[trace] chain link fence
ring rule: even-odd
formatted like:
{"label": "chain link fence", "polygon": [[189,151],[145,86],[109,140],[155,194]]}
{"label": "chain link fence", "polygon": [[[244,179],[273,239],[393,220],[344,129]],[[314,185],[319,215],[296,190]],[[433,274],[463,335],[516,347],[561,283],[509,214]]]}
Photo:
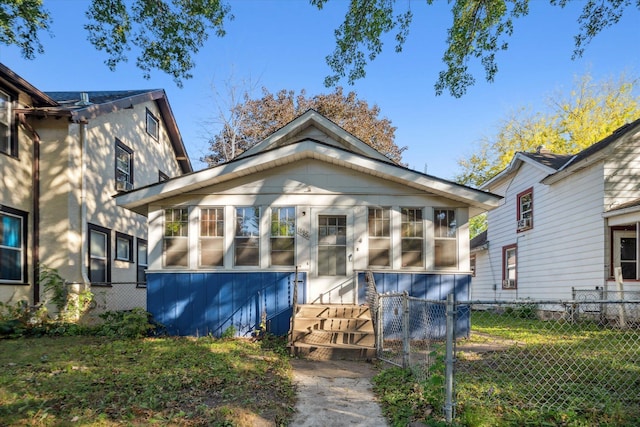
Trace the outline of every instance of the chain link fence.
{"label": "chain link fence", "polygon": [[[101,315],[107,312],[126,311],[136,308],[141,308],[146,310],[147,304],[147,294],[146,283],[142,282],[96,282],[90,284],[90,290],[93,295],[88,311],[85,315],[89,321],[98,321]],[[81,284],[73,283],[66,284],[73,288],[77,288]],[[74,289],[75,293],[79,290]]]}
{"label": "chain link fence", "polygon": [[[570,301],[450,301],[450,306],[444,301],[419,300],[404,294],[379,295],[377,305],[378,358],[392,364],[411,369],[423,378],[435,375],[444,376],[443,397],[444,416],[449,422],[458,414],[482,409],[485,418],[508,411],[557,411],[576,414],[589,414],[608,425],[632,425],[640,419],[640,300],[630,300],[630,295],[614,294],[625,298],[614,301],[602,300],[603,293],[597,293],[591,298],[575,298]],[[617,424],[616,419],[626,421]]]}

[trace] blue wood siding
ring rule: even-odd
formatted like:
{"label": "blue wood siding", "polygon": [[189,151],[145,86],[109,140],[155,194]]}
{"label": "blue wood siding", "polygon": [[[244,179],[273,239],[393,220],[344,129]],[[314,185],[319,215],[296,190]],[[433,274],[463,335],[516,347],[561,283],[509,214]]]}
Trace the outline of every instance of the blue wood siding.
{"label": "blue wood siding", "polygon": [[[270,333],[282,336],[288,332],[292,306],[293,291],[295,283],[295,272],[182,273],[147,273],[147,309],[153,316],[155,320],[166,327],[168,333],[172,335],[195,336],[213,335],[218,337],[231,326],[235,328],[237,336],[249,336],[260,325],[262,311],[267,313],[267,327]],[[299,302],[303,302],[306,277],[306,273],[298,273]]]}
{"label": "blue wood siding", "polygon": [[[202,273],[176,272],[172,273],[147,273],[147,309],[153,316],[155,320],[166,327],[168,333],[172,335],[195,336],[213,335],[219,338],[231,325],[235,328],[237,336],[249,336],[260,324],[262,311],[266,311],[268,332],[278,335],[288,334],[292,312],[293,291],[295,284],[295,272],[236,272]],[[448,294],[453,292],[456,301],[469,300],[470,284],[470,275],[387,272],[375,272],[374,276],[379,293],[399,293],[406,291],[413,297],[430,300],[445,300]],[[414,329],[411,333],[415,338],[443,338],[445,329],[445,312],[443,304],[432,304],[414,303],[416,319],[410,323]],[[461,306],[456,319],[458,336],[467,335],[470,328],[469,308]],[[298,274],[298,303],[306,303],[306,272]],[[358,294],[360,303],[366,301],[366,284],[363,272],[358,272]],[[429,320],[429,331],[423,328],[425,313]],[[396,322],[391,312],[383,321]]]}

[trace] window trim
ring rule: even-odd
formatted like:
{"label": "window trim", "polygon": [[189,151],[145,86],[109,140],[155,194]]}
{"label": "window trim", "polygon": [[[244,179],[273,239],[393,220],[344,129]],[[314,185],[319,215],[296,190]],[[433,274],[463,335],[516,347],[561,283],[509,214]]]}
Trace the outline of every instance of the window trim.
{"label": "window trim", "polygon": [[[134,151],[120,140],[116,138],[115,160],[114,169],[114,174],[115,180],[114,184],[117,191],[129,190],[133,188],[134,184]],[[118,188],[118,177],[119,173],[118,162],[118,148],[123,150],[129,154],[129,179],[123,182],[128,183],[128,187],[125,183],[125,188]]]}
{"label": "window trim", "polygon": [[[116,245],[115,249],[114,259],[120,261],[124,261],[132,263],[133,261],[133,236],[122,233],[116,231],[115,235],[115,239]],[[128,243],[128,253],[126,257],[120,257],[118,253],[118,239],[122,240],[126,240]]]}
{"label": "window trim", "polygon": [[0,92],[4,94],[9,98],[8,125],[9,130],[10,134],[8,140],[8,152],[0,149],[0,154],[15,158],[19,158],[19,150],[17,126],[17,122],[15,118],[13,104],[18,99],[18,95],[16,92],[9,90],[3,87],[4,88],[0,88]]}
{"label": "window trim", "polygon": [[[190,230],[190,219],[191,209],[188,207],[169,207],[163,209],[163,223],[162,246],[162,257],[163,267],[171,269],[175,268],[178,269],[188,269],[190,266],[191,251],[189,250]],[[175,235],[167,236],[167,230],[166,215],[169,210],[173,211],[178,210],[186,210],[187,214],[187,220],[185,225],[186,229],[186,235]],[[184,239],[186,242],[186,265],[167,264],[167,256],[166,243],[170,239]],[[182,221],[180,221],[182,228]]]}
{"label": "window trim", "polygon": [[[138,238],[136,240],[136,288],[146,288],[147,281],[146,280],[146,272],[148,268],[148,241],[144,239]],[[144,265],[140,261],[140,245],[143,244],[146,246],[146,251],[147,261]],[[140,274],[141,268],[145,273],[144,280],[140,281]]]}
{"label": "window trim", "polygon": [[28,213],[20,210],[11,208],[6,206],[0,205],[0,213],[6,214],[6,215],[19,218],[21,222],[21,227],[20,232],[22,241],[21,248],[20,247],[22,265],[21,272],[21,276],[20,280],[12,280],[0,278],[0,284],[7,284],[11,285],[22,284],[27,284],[28,278]]}
{"label": "window trim", "polygon": [[[392,251],[393,247],[392,238],[393,233],[392,224],[392,211],[391,207],[385,206],[369,206],[367,209],[367,241],[368,245],[367,258],[367,264],[369,267],[382,268],[391,268],[393,264],[393,260]],[[387,250],[388,254],[388,261],[387,265],[371,264],[371,243],[372,239],[377,240],[385,240],[388,244]],[[372,235],[371,230],[371,221],[372,219],[370,215],[372,210],[377,212],[378,211],[382,211],[382,217],[380,218],[374,216],[373,220],[375,224],[382,223],[388,221],[387,235],[384,235],[384,224],[383,226],[383,231],[381,235]],[[384,214],[386,210],[388,217],[385,219]]]}
{"label": "window trim", "polygon": [[[502,290],[514,290],[518,289],[518,281],[517,266],[518,264],[517,259],[518,257],[517,244],[510,244],[502,247]],[[515,275],[513,286],[504,286],[507,282],[508,278],[507,271],[507,252],[511,251],[511,250],[515,251],[515,255],[516,261],[514,269],[514,277]]]}
{"label": "window trim", "polygon": [[[91,251],[91,232],[93,231],[104,234],[106,237],[106,250],[105,277],[105,284],[111,282],[111,230],[107,228],[90,223],[88,225],[88,232],[86,237],[88,240],[87,265],[87,270],[90,282],[93,282],[91,271],[91,258],[92,260]],[[105,285],[101,282],[97,282],[98,286]]]}
{"label": "window trim", "polygon": [[[276,206],[271,208],[269,220],[270,227],[269,228],[269,265],[276,268],[283,267],[291,267],[296,265],[297,255],[297,225],[296,206]],[[281,209],[293,209],[293,234],[284,236],[280,235],[274,235],[273,230],[273,226],[274,222],[273,218],[274,212],[278,212],[278,225],[282,224],[280,214]],[[274,252],[292,252],[293,254],[293,262],[290,264],[278,264],[274,263],[274,253],[273,243],[274,239],[288,239],[293,240],[293,249],[288,251],[280,250]]]}
{"label": "window trim", "polygon": [[[425,258],[426,252],[425,247],[426,241],[425,232],[426,234],[425,225],[425,212],[424,207],[404,206],[400,208],[401,219],[400,238],[400,259],[402,269],[421,269],[425,268]],[[407,223],[402,218],[402,213],[404,209],[408,209],[422,212],[421,213],[421,225],[422,231],[421,236],[406,237],[402,235],[403,224]],[[405,240],[419,240],[422,242],[421,247],[421,262],[419,266],[406,266],[402,264],[403,256],[405,252],[402,247],[402,242]],[[418,221],[412,221],[412,223],[418,223]]]}
{"label": "window trim", "polygon": [[[151,136],[154,140],[159,141],[160,127],[160,122],[158,118],[146,107],[145,124],[145,130],[147,134]],[[150,132],[149,125],[150,119],[155,125],[155,132]]]}
{"label": "window trim", "polygon": [[610,226],[610,239],[609,264],[609,279],[615,279],[614,269],[616,265],[615,264],[615,256],[616,234],[623,232],[633,232],[636,237],[637,246],[636,263],[636,279],[623,279],[626,281],[636,281],[640,280],[640,239],[637,239],[638,233],[636,229],[635,225],[623,225],[619,226]]}
{"label": "window trim", "polygon": [[[233,266],[236,268],[250,267],[251,268],[260,267],[261,263],[261,257],[262,253],[261,248],[262,244],[261,237],[262,232],[261,230],[262,210],[261,206],[236,206],[234,209],[234,220],[233,253]],[[257,209],[258,227],[257,234],[256,236],[246,236],[238,235],[238,227],[239,223],[238,210],[240,209]],[[257,240],[257,245],[251,247],[257,247],[258,251],[256,263],[254,264],[238,264],[238,238],[250,238],[255,237]]]}
{"label": "window trim", "polygon": [[[198,211],[198,268],[223,268],[225,265],[225,230],[226,232],[225,210],[225,206],[199,206]],[[211,265],[203,264],[202,259],[202,244],[203,240],[216,240],[221,241],[222,247],[222,257],[221,264],[217,265]],[[221,210],[221,220],[216,216],[215,222],[222,221],[222,225],[219,231],[216,224],[217,235],[213,236],[203,236],[202,229],[202,213],[204,209],[209,210]]]}
{"label": "window trim", "polygon": [[[460,265],[460,255],[459,230],[457,222],[458,211],[456,208],[440,207],[433,207],[434,245],[434,262],[433,267],[437,270],[457,270]],[[436,233],[437,228],[436,221],[437,221],[436,214],[437,211],[446,211],[448,217],[448,212],[453,212],[453,220],[455,223],[455,236],[451,237],[447,236],[438,236]],[[443,242],[454,242],[455,261],[454,265],[436,265],[436,250],[438,241]],[[450,224],[447,224],[447,228],[450,229]]]}
{"label": "window trim", "polygon": [[[517,222],[517,232],[521,232],[526,231],[533,228],[534,212],[534,206],[533,187],[531,187],[517,194],[516,204],[517,212],[516,218]],[[522,205],[521,201],[523,197],[529,195],[531,198],[529,211],[524,212],[522,210]],[[529,217],[523,219],[523,215],[528,212],[529,212]]]}

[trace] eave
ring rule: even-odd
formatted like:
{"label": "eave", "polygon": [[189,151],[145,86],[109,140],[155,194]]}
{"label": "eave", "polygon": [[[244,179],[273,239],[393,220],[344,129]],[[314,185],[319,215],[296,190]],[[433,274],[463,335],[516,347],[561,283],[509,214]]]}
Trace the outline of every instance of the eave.
{"label": "eave", "polygon": [[265,151],[252,156],[240,158],[222,165],[207,169],[142,188],[116,196],[117,204],[138,213],[146,215],[149,204],[157,203],[162,200],[249,175],[307,159],[313,159],[351,169],[366,174],[413,188],[428,194],[454,200],[471,207],[475,214],[493,209],[497,206],[502,197],[493,194],[457,184],[408,169],[389,162],[374,159],[310,139]]}

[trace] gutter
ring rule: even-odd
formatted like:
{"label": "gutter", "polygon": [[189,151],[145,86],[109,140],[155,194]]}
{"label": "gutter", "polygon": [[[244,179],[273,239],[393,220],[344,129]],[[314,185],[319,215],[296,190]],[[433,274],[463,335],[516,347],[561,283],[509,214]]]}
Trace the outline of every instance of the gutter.
{"label": "gutter", "polygon": [[33,234],[32,255],[33,277],[33,305],[39,304],[40,300],[40,261],[39,252],[40,230],[39,224],[40,220],[40,162],[40,145],[41,141],[39,135],[31,125],[26,120],[24,114],[18,114],[19,121],[33,136],[32,182],[32,226]]}
{"label": "gutter", "polygon": [[87,220],[86,191],[86,179],[87,147],[86,128],[87,124],[86,120],[79,123],[79,131],[81,150],[81,194],[80,198],[81,210],[81,252],[79,258],[81,269],[81,277],[83,282],[86,287],[90,287],[90,281],[88,274],[87,263],[84,258],[88,253],[88,225]]}

